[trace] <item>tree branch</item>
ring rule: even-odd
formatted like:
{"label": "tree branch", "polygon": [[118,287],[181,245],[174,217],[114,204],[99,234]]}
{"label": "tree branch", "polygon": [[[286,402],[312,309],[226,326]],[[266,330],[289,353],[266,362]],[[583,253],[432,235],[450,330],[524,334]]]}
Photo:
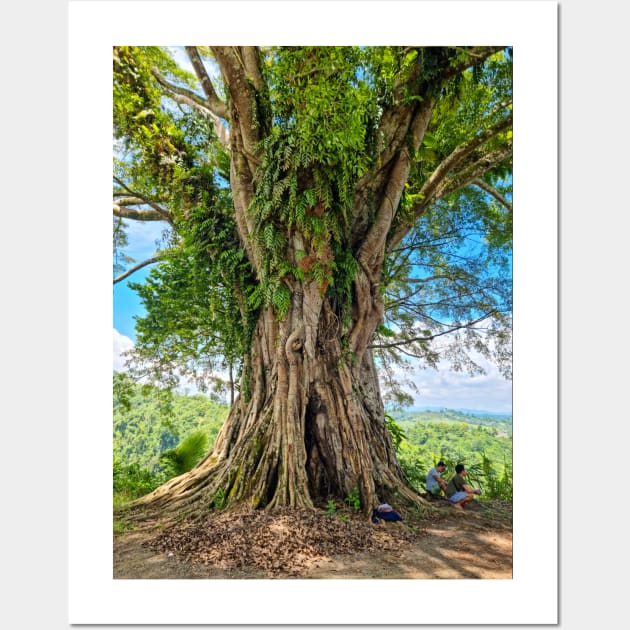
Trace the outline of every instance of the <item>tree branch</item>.
{"label": "tree branch", "polygon": [[470,184],[493,167],[499,164],[512,155],[512,144],[510,141],[506,147],[501,148],[484,155],[477,160],[468,165],[457,174],[451,178],[443,182],[434,195],[432,201],[434,201]]}
{"label": "tree branch", "polygon": [[[403,144],[391,169],[388,173],[388,177],[374,221],[370,227],[358,253],[359,260],[372,269],[376,266],[376,273],[380,274],[380,261],[374,260],[377,253],[382,257],[384,253],[386,239],[396,213],[404,187],[410,173],[411,163],[410,149],[407,145]],[[427,98],[416,109],[407,125],[405,134],[413,152],[418,150],[429,124],[435,103],[433,99]]]}
{"label": "tree branch", "polygon": [[120,218],[143,221],[166,221],[163,215],[153,210],[141,210],[125,207],[113,202],[113,215]]}
{"label": "tree branch", "polygon": [[260,50],[256,47],[248,46],[240,47],[240,52],[243,63],[248,76],[251,80],[257,90],[262,90],[265,88],[261,70],[262,64]]}
{"label": "tree branch", "polygon": [[195,46],[186,46],[185,49],[206,96],[208,105],[214,114],[222,118],[227,118],[228,112],[227,108],[224,102],[220,100],[216,93],[197,49]]}
{"label": "tree branch", "polygon": [[[252,243],[252,236],[255,230],[253,219],[247,212],[254,194],[254,174],[259,163],[256,156],[262,131],[267,126],[267,122],[258,120],[255,83],[248,76],[244,61],[241,57],[243,50],[233,47],[225,46],[211,48],[220,69],[229,94],[229,114],[231,123],[230,140],[232,159],[230,163],[230,181],[233,194],[235,217],[242,246],[245,250],[254,269],[260,274],[261,264]],[[257,49],[247,50],[246,56],[258,55]]]}
{"label": "tree branch", "polygon": [[[419,57],[405,80],[397,80],[394,90],[396,103],[382,113],[377,133],[381,147],[375,160],[375,166],[356,184],[353,216],[358,217],[365,213],[366,200],[373,196],[379,200],[375,213],[375,219],[361,248],[367,260],[367,250],[373,251],[383,246],[395,215],[403,188],[410,169],[410,163],[404,142],[408,142],[413,154],[418,150],[428,126],[435,103],[433,92],[422,83],[423,60]],[[466,49],[469,57],[452,65],[452,57],[448,53],[448,49],[440,48],[434,53],[440,57],[441,71],[439,80],[442,85],[451,77],[481,63],[505,47],[471,47]],[[364,221],[357,221],[352,238],[353,244],[363,239],[367,228]],[[479,145],[487,140],[482,132]],[[471,153],[478,144],[469,148]],[[445,173],[456,166],[452,165]]]}
{"label": "tree branch", "polygon": [[488,184],[482,180],[476,177],[471,183],[476,186],[480,188],[492,196],[503,205],[512,213],[513,208],[511,203],[493,187]]}
{"label": "tree branch", "polygon": [[[263,121],[257,121],[256,102],[256,88],[248,75],[239,49],[229,46],[211,48],[218,64],[230,95],[230,118],[232,135],[238,127],[239,135],[242,140],[242,148],[245,152],[250,164],[250,172],[253,173],[258,163],[256,156],[260,135],[260,131],[264,126]],[[252,56],[255,51],[251,51]]]}
{"label": "tree branch", "polygon": [[156,68],[152,68],[152,72],[160,84],[169,92],[169,96],[176,102],[182,104],[187,105],[207,116],[212,120],[215,132],[220,141],[225,148],[229,149],[229,131],[220,120],[220,116],[213,111],[208,102],[191,90],[170,83],[162,76]]}
{"label": "tree branch", "polygon": [[511,127],[512,123],[512,113],[491,127],[479,133],[468,141],[455,148],[439,165],[423,185],[418,195],[421,200],[412,208],[412,218],[398,226],[391,236],[388,246],[390,252],[397,247],[414,223],[424,212],[429,205],[447,194],[468,184],[511,155],[512,149],[512,143],[510,139],[506,144],[507,148],[494,151],[484,155],[462,169],[456,179],[453,175],[454,170],[466,164],[466,159],[478,148],[503,131]]}
{"label": "tree branch", "polygon": [[460,145],[453,150],[450,155],[445,158],[426,181],[419,193],[424,200],[429,200],[439,185],[443,182],[446,177],[462,164],[465,159],[476,149],[489,140],[512,126],[512,112],[510,114],[491,127],[484,130],[476,135],[467,142]]}
{"label": "tree branch", "polygon": [[122,193],[118,193],[114,192],[114,196],[118,198],[115,199],[115,203],[120,206],[124,206],[139,205],[144,204],[144,201],[138,197],[128,196],[126,192]]}
{"label": "tree branch", "polygon": [[455,326],[436,334],[428,336],[416,337],[386,344],[374,344],[367,347],[371,349],[380,349],[399,348],[420,341],[430,341],[434,339],[465,328],[470,328],[483,321],[498,311],[492,310],[479,318],[470,322],[456,326]]}
{"label": "tree branch", "polygon": [[113,285],[123,280],[131,275],[140,269],[150,264],[152,264],[158,261],[160,257],[156,256],[146,260],[136,265],[117,277],[113,279]]}
{"label": "tree branch", "polygon": [[[434,103],[427,103],[428,94],[420,94],[421,83],[420,79],[423,67],[421,60],[417,58],[408,75],[403,81],[399,76],[393,86],[394,100],[393,104],[383,108],[378,124],[378,128],[376,132],[377,144],[374,166],[364,174],[357,184],[353,216],[360,217],[365,213],[365,203],[367,198],[375,196],[380,199],[392,166],[405,143],[414,114],[417,116],[418,110],[428,108],[432,111]],[[365,226],[360,220],[352,240],[360,239],[365,231]],[[421,97],[422,108],[414,97]]]}
{"label": "tree branch", "polygon": [[192,90],[172,83],[165,78],[156,67],[152,67],[151,70],[159,84],[166,89],[169,93],[178,95],[184,98],[186,103],[197,108],[199,108],[205,112],[211,111],[216,117],[217,113],[213,112],[207,100],[201,97]]}
{"label": "tree branch", "polygon": [[506,48],[506,46],[494,46],[490,47],[456,47],[461,50],[464,50],[470,58],[465,60],[463,59],[452,66],[450,64],[443,69],[442,73],[442,77],[446,79],[456,75],[466,70],[471,67],[477,66],[484,62],[485,60],[494,54]]}
{"label": "tree branch", "polygon": [[[114,176],[114,181],[131,195],[138,198],[155,210],[159,214],[162,216],[162,220],[166,221],[173,227],[173,218],[171,213],[154,202],[147,197],[139,193],[133,191],[120,179]],[[157,219],[148,219],[152,221]]]}

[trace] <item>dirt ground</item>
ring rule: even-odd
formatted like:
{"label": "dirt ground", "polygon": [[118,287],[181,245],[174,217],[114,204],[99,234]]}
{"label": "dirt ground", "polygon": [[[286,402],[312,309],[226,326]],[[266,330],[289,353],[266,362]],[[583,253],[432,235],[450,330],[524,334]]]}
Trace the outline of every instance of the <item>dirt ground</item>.
{"label": "dirt ground", "polygon": [[114,535],[114,579],[331,579],[371,579],[512,579],[512,504],[495,501],[473,502],[463,510],[454,509],[445,500],[433,500],[434,514],[424,519],[406,515],[402,524],[379,521],[377,525],[356,514],[342,510],[331,514],[306,512],[269,515],[260,513],[239,516],[222,514],[200,524],[165,528],[156,523],[148,527]]}

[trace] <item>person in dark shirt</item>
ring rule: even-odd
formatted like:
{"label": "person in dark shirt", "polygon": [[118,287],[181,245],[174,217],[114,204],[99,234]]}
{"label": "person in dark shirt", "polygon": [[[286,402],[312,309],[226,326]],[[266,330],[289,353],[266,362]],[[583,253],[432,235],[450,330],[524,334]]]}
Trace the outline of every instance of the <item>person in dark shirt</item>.
{"label": "person in dark shirt", "polygon": [[465,483],[465,478],[467,473],[464,465],[460,463],[455,466],[455,474],[448,483],[446,489],[446,495],[455,508],[462,509],[464,505],[474,498],[475,495],[481,495],[481,490],[473,487]]}

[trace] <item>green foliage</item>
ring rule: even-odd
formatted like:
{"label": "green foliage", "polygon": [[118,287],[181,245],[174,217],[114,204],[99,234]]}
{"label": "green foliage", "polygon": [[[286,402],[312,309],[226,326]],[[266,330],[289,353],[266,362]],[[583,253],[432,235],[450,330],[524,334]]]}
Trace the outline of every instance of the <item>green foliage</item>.
{"label": "green foliage", "polygon": [[[365,169],[367,156],[365,150],[367,129],[373,124],[377,113],[368,81],[360,78],[360,74],[365,74],[367,59],[363,50],[356,47],[329,46],[325,47],[283,47],[272,49],[267,70],[270,89],[274,95],[273,101],[274,113],[279,127],[290,132],[301,154],[309,156],[309,163],[323,166],[322,175],[331,174],[333,168],[340,168],[346,173],[360,174]],[[340,190],[342,197],[346,191]],[[286,158],[290,157],[288,150]]]}
{"label": "green foliage", "polygon": [[[175,180],[181,168],[186,169],[198,156],[198,149],[190,140],[186,127],[162,102],[162,91],[152,69],[175,76],[181,81],[190,83],[191,76],[180,70],[164,49],[156,47],[146,47],[114,46],[113,65],[114,92],[113,105],[114,138],[120,142],[122,150],[127,153],[128,160],[115,162],[119,173],[129,172],[155,191],[163,190]],[[133,165],[129,159],[133,157]]]}
{"label": "green foliage", "polygon": [[328,290],[328,295],[333,302],[337,307],[338,312],[341,314],[344,327],[349,325],[353,294],[354,280],[358,271],[359,266],[357,261],[350,250],[340,247],[334,247],[334,260],[329,267],[335,272]]}
{"label": "green foliage", "polygon": [[503,466],[503,471],[502,476],[498,474],[494,466],[485,454],[482,454],[481,466],[485,487],[488,497],[493,498],[499,498],[508,501],[512,501],[513,496],[512,469],[512,462],[504,459]]}
{"label": "green foliage", "polygon": [[225,506],[227,499],[223,488],[221,486],[217,491],[213,499],[213,503],[214,507],[220,510]]}
{"label": "green foliage", "polygon": [[[464,463],[467,471],[467,477],[472,485],[483,489],[483,498],[496,498],[512,500],[512,454],[511,423],[506,422],[506,417],[479,416],[446,410],[442,412],[422,412],[414,414],[394,413],[399,419],[386,423],[393,440],[402,434],[396,448],[398,460],[409,482],[419,491],[424,492],[427,472],[441,460],[446,463],[446,472],[442,475],[446,480],[453,475],[456,463]],[[510,435],[506,429],[510,425]],[[461,421],[453,422],[454,417]]]}
{"label": "green foliage", "polygon": [[[230,368],[237,374],[253,329],[256,314],[247,310],[247,287],[253,284],[253,274],[242,250],[234,218],[231,195],[224,183],[230,172],[225,151],[217,142],[211,122],[196,111],[173,107],[164,96],[158,75],[179,86],[189,88],[195,85],[196,78],[180,69],[164,47],[114,47],[114,133],[117,151],[114,162],[115,196],[142,195],[168,210],[172,232],[166,232],[160,267],[154,267],[145,284],[130,284],[138,293],[147,314],[137,321],[137,340],[134,357],[137,372],[150,377],[154,383],[169,387],[176,386],[178,373],[188,377],[204,392],[209,385],[208,376],[213,370]],[[114,238],[118,258],[124,261],[119,251],[127,241],[120,223]]]}
{"label": "green foliage", "polygon": [[160,464],[169,478],[175,476],[182,474],[191,470],[207,452],[208,437],[204,431],[195,431],[180,442],[176,448],[165,451],[160,454],[159,459]]}
{"label": "green foliage", "polygon": [[397,453],[400,451],[400,447],[403,440],[407,438],[404,432],[391,415],[385,414],[385,420],[386,426],[391,436],[394,448]]}
{"label": "green foliage", "polygon": [[438,410],[410,411],[391,410],[387,413],[402,426],[407,428],[411,425],[417,423],[464,423],[475,427],[479,425],[487,428],[492,435],[512,438],[512,414],[489,414],[481,412],[467,412],[445,408]]}
{"label": "green foliage", "polygon": [[[479,362],[472,358],[477,353],[496,364],[506,378],[511,378],[512,246],[512,212],[476,184],[455,190],[427,207],[400,246],[386,261],[383,276],[383,289],[386,315],[384,328],[375,336],[374,347],[383,366],[386,399],[396,401],[404,394],[395,375],[409,363],[399,349],[421,359],[424,366],[436,368],[445,359],[452,369],[475,375],[483,372]],[[398,225],[405,225],[412,221],[416,207],[423,202],[422,187],[447,157],[477,134],[488,129],[511,114],[512,88],[511,60],[502,52],[492,56],[482,67],[464,73],[447,85],[438,99],[428,130],[418,151],[395,218]],[[511,197],[511,158],[507,158],[480,178],[509,201]],[[495,135],[484,147],[484,152],[498,149],[509,141],[511,130]],[[444,54],[452,54],[452,62],[458,64],[465,52],[448,50]],[[471,164],[482,157],[481,149],[475,149],[469,159]],[[439,337],[441,344],[438,352],[433,340]],[[381,333],[396,330],[394,338]],[[385,66],[395,65],[390,59]]]}
{"label": "green foliage", "polygon": [[155,473],[145,468],[143,468],[137,463],[129,464],[125,464],[118,458],[114,457],[113,468],[113,483],[114,501],[115,505],[122,504],[145,495],[156,488],[168,479],[163,475]]}
{"label": "green foliage", "polygon": [[176,374],[180,374],[193,381],[202,392],[217,381],[212,377],[214,371],[232,367],[236,377],[240,369],[242,356],[249,342],[254,320],[243,322],[240,316],[239,304],[234,294],[225,290],[226,285],[220,281],[216,275],[238,277],[242,258],[241,250],[229,250],[218,255],[216,267],[204,263],[201,256],[193,259],[188,250],[182,248],[171,252],[159,267],[153,269],[143,284],[131,283],[130,286],[136,290],[146,310],[146,315],[138,319],[136,325],[137,336],[134,357],[138,372],[149,373],[156,383],[172,386],[178,381]]}
{"label": "green foliage", "polygon": [[128,375],[114,372],[113,475],[114,503],[118,505],[145,495],[173,477],[191,469],[211,448],[229,410],[225,405],[220,405],[203,395],[185,396],[148,385],[135,385]]}
{"label": "green foliage", "polygon": [[356,486],[345,499],[345,501],[351,509],[358,512],[361,508],[361,503],[359,494],[359,490]]}
{"label": "green foliage", "polygon": [[[204,395],[185,396],[167,392],[151,386],[135,385],[128,376],[120,373],[114,373],[115,389],[113,416],[113,449],[114,459],[121,467],[137,466],[139,471],[146,470],[155,475],[165,473],[159,457],[162,453],[176,448],[181,441],[190,435],[199,432],[206,436],[207,441],[206,450],[211,448],[227,415],[228,409],[225,405],[219,405]],[[149,483],[148,477],[137,480],[139,484]],[[122,391],[124,396],[116,395]]]}
{"label": "green foliage", "polygon": [[349,221],[354,186],[369,164],[369,134],[378,113],[368,82],[357,77],[367,71],[367,58],[359,47],[328,47],[283,47],[271,49],[265,71],[273,95],[272,104],[275,126],[261,144],[262,159],[258,174],[258,184],[250,213],[256,224],[256,245],[265,265],[261,290],[257,294],[256,305],[273,305],[281,317],[288,307],[280,281],[289,271],[284,263],[290,255],[286,235],[297,229],[306,238],[312,265],[299,267],[302,254],[293,252],[291,275],[307,280],[314,279],[324,292],[335,284],[339,305],[347,303],[357,265],[348,253]]}
{"label": "green foliage", "polygon": [[123,272],[126,265],[134,262],[134,259],[124,253],[123,249],[128,245],[128,238],[125,229],[127,225],[120,217],[113,217],[113,259],[114,257],[113,269],[114,275]]}
{"label": "green foliage", "polygon": [[113,377],[113,399],[114,409],[118,409],[122,412],[129,412],[132,407],[132,400],[137,391],[134,382],[125,374],[121,372],[114,372]]}
{"label": "green foliage", "polygon": [[335,502],[331,500],[328,500],[325,514],[330,516],[335,514],[337,507]]}
{"label": "green foliage", "polygon": [[120,520],[114,520],[113,527],[113,531],[114,535],[122,534],[134,529],[134,525],[128,521]]}

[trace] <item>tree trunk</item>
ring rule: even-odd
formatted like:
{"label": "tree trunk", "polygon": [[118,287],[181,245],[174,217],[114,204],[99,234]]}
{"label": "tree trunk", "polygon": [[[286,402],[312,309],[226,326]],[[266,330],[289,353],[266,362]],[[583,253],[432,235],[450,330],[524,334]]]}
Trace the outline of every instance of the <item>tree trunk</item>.
{"label": "tree trunk", "polygon": [[210,454],[190,472],[173,479],[133,504],[188,518],[202,517],[208,508],[230,506],[237,509],[323,506],[327,497],[341,500],[358,491],[363,511],[368,512],[380,502],[423,504],[418,493],[408,487],[396,459],[391,439],[385,424],[384,413],[375,363],[367,344],[382,312],[373,299],[354,304],[350,326],[344,329],[339,316],[313,280],[292,286],[292,304],[284,317],[279,321],[270,309],[263,310],[258,320],[250,352],[243,372],[240,397],[235,402]]}

